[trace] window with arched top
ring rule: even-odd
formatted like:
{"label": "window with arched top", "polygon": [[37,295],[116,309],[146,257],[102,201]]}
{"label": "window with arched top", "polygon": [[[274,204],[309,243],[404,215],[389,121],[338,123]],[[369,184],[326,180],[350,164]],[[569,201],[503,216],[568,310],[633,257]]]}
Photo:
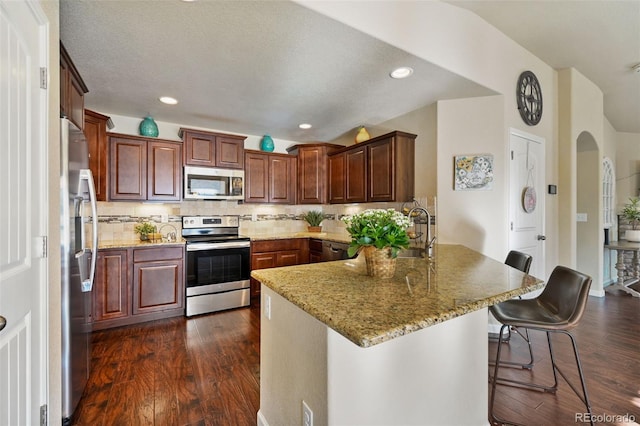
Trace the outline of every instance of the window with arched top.
{"label": "window with arched top", "polygon": [[603,223],[605,230],[615,225],[615,206],[614,202],[615,192],[615,176],[614,165],[610,158],[606,157],[603,160],[603,172],[602,176],[603,194]]}

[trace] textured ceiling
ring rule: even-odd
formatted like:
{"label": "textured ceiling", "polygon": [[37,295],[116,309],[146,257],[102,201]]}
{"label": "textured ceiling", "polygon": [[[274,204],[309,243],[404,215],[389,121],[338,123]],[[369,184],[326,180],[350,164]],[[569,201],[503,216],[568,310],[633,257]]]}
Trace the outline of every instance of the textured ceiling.
{"label": "textured ceiling", "polygon": [[[151,114],[156,120],[252,135],[270,134],[277,138],[304,142],[331,140],[361,125],[374,125],[442,99],[490,95],[494,92],[304,7],[288,1],[200,1],[189,3],[178,1],[97,1],[61,0],[60,11],[61,39],[90,90],[85,99],[87,107],[103,113],[139,117]],[[414,76],[405,80],[392,80],[387,73],[399,65],[414,67]],[[157,100],[160,95],[172,96],[180,100],[177,106],[166,106]],[[297,127],[302,122],[312,123],[313,129],[304,131]]]}
{"label": "textured ceiling", "polygon": [[474,12],[555,69],[573,67],[597,85],[604,94],[604,114],[616,130],[622,132],[640,133],[640,73],[633,72],[632,67],[640,62],[640,0],[601,0],[591,1],[587,0],[573,1],[552,0],[498,1],[491,0],[477,1],[460,1],[452,0],[447,2]]}
{"label": "textured ceiling", "polygon": [[[361,125],[373,125],[442,99],[491,95],[492,91],[324,16],[289,1],[219,1],[203,0],[187,3],[175,0],[151,1],[133,0],[121,1],[61,0],[60,13],[61,38],[90,89],[86,97],[87,107],[104,113],[140,117],[150,114],[158,120],[245,134],[261,135],[267,133],[277,138],[301,141],[331,140]],[[525,0],[521,1],[464,1],[450,0],[451,4],[471,10],[554,68],[574,67],[603,90],[605,115],[617,131],[640,133],[640,75],[630,68],[640,62],[640,0],[610,1]],[[389,70],[400,65],[410,65],[416,70],[408,80],[393,80],[388,77]],[[165,106],[156,99],[162,95],[174,96],[181,102],[176,106]],[[304,121],[313,124],[312,130],[302,131],[296,126]]]}

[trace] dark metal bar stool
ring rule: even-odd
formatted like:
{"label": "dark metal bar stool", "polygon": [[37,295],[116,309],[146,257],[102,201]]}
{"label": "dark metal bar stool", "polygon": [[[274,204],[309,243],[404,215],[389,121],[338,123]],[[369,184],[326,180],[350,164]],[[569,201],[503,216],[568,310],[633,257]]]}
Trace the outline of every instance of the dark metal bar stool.
{"label": "dark metal bar stool", "polygon": [[[552,273],[543,291],[536,299],[515,299],[506,301],[490,307],[490,310],[497,320],[503,324],[500,331],[494,373],[491,379],[492,385],[489,409],[492,424],[514,424],[496,417],[493,411],[497,384],[503,384],[540,390],[546,392],[555,393],[558,385],[557,373],[559,373],[585,405],[589,414],[591,414],[591,406],[589,401],[577,348],[574,338],[568,331],[576,326],[584,313],[592,280],[589,276],[563,266],[557,266]],[[505,363],[500,361],[503,331],[508,327],[515,327],[519,329],[545,331],[547,338],[555,384],[549,386],[498,377],[500,365]],[[582,388],[582,396],[578,390],[568,379],[555,362],[550,333],[561,333],[570,337]]]}
{"label": "dark metal bar stool", "polygon": [[[521,271],[528,275],[533,257],[530,255],[519,251],[511,250],[508,254],[505,260],[505,264]],[[503,362],[503,365],[509,366],[520,367],[524,369],[531,369],[533,366],[534,358],[527,329],[525,329],[523,335],[516,327],[507,327],[507,337],[502,339],[503,344],[504,343],[511,341],[512,331],[519,335],[527,342],[529,349],[529,363],[507,362]],[[490,340],[494,341],[498,341],[498,336],[489,335]]]}

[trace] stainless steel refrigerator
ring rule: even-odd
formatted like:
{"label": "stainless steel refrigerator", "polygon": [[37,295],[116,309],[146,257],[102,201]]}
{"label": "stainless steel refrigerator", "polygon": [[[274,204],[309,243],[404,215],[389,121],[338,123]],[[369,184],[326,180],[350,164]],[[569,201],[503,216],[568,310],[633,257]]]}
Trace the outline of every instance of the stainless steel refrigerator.
{"label": "stainless steel refrigerator", "polygon": [[97,227],[97,208],[93,178],[89,166],[88,147],[84,133],[67,119],[61,118],[61,174],[60,178],[61,254],[62,356],[62,424],[69,424],[86,385],[90,371],[92,289],[96,263],[98,238]]}

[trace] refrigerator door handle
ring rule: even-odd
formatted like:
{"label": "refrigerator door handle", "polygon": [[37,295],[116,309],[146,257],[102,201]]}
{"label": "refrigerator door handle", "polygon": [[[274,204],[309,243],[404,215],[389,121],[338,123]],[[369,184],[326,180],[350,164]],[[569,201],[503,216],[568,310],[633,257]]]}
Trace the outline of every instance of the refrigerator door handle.
{"label": "refrigerator door handle", "polygon": [[[91,208],[92,220],[92,236],[91,259],[91,265],[88,279],[83,281],[82,286],[82,291],[86,292],[92,290],[95,274],[98,251],[98,225],[97,204],[94,181],[91,170],[89,169],[80,169],[80,181],[79,186],[82,181],[86,180],[88,185]],[[84,221],[82,221],[84,227]],[[83,230],[83,236],[84,234],[84,228]]]}

